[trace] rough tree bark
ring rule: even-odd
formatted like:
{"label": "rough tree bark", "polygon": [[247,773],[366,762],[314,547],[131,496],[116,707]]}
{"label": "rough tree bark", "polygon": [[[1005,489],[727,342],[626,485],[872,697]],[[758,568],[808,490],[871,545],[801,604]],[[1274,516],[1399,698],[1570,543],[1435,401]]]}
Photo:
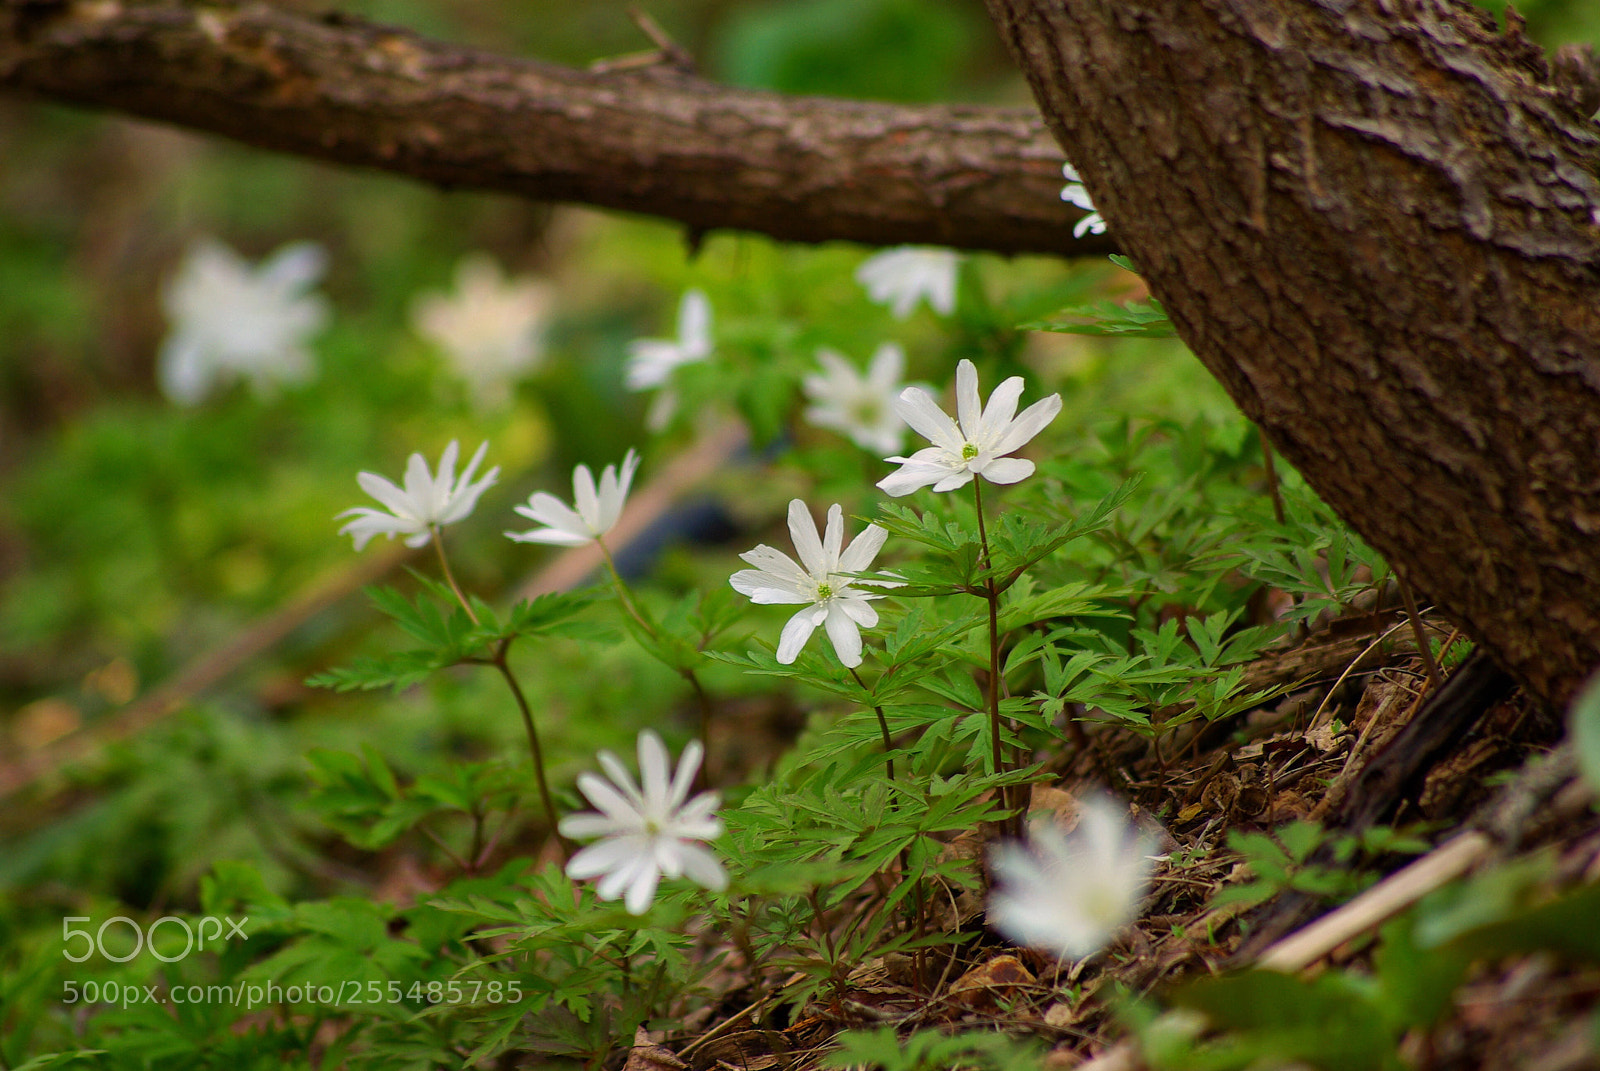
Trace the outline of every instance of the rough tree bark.
{"label": "rough tree bark", "polygon": [[1539,697],[1560,704],[1600,661],[1600,131],[1566,89],[1552,86],[1544,56],[1511,25],[1503,36],[1485,13],[1455,0],[988,0],[991,13],[1028,77],[1045,117],[1185,341],[1324,498]]}
{"label": "rough tree bark", "polygon": [[738,228],[798,242],[843,239],[878,245],[917,242],[996,251],[1104,254],[1114,249],[1104,236],[1075,241],[1071,230],[1083,212],[1060,201],[1062,153],[1032,109],[874,104],[728,90],[665,66],[594,73],[462,48],[343,16],[310,17],[256,3],[187,5],[176,0],[3,0],[0,4],[0,85],[224,135],[253,145],[344,164],[383,168],[445,187],[490,190],[662,216],[701,229]]}
{"label": "rough tree bark", "polygon": [[[1056,135],[1189,345],[1323,496],[1539,697],[1561,704],[1600,658],[1600,133],[1532,45],[1458,0],[987,0]],[[435,181],[578,199],[666,215],[701,227],[738,225],[782,237],[944,242],[987,248],[1074,249],[1059,227],[1038,244],[982,237],[1032,229],[989,175],[1027,172],[1033,202],[1054,199],[1053,161],[1024,123],[997,131],[993,113],[794,101],[721,91],[675,77],[618,82],[462,52],[342,21],[294,25],[323,43],[284,51],[293,35],[271,10],[88,0],[3,0],[0,83],[170,120],[309,155],[390,168]],[[340,84],[369,86],[367,70],[386,78],[378,95],[341,97]],[[649,159],[620,180],[604,173],[620,159]],[[604,164],[584,143],[616,137]],[[791,231],[765,213],[803,215]],[[966,214],[962,239],[945,218]],[[919,183],[936,191],[916,207]]]}

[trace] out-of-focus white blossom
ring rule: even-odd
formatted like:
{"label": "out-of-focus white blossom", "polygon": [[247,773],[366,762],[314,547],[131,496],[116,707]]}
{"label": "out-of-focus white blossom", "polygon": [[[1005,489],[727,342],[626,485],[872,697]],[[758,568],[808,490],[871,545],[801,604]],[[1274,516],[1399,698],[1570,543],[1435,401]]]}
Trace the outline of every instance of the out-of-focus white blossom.
{"label": "out-of-focus white blossom", "polygon": [[901,390],[905,359],[903,350],[896,343],[883,343],[876,352],[865,376],[840,354],[828,349],[819,349],[816,356],[824,371],[806,376],[802,384],[805,395],[815,404],[805,410],[804,416],[811,424],[842,432],[864,449],[878,453],[899,450],[903,444],[905,423],[895,411],[893,403]]}
{"label": "out-of-focus white blossom", "polygon": [[219,241],[207,238],[194,243],[179,269],[163,290],[163,303],[171,328],[158,356],[158,380],[163,391],[172,401],[185,405],[197,404],[216,388],[237,379],[247,379],[261,393],[314,378],[316,368],[305,341],[325,323],[329,310],[323,297],[310,291],[325,271],[326,257],[320,245],[298,241],[279,250],[255,267]]}
{"label": "out-of-focus white blossom", "polygon": [[975,366],[965,358],[958,363],[956,389],[959,424],[940,409],[927,390],[908,386],[895,402],[896,411],[913,429],[934,444],[908,457],[895,456],[886,459],[902,466],[876,485],[888,494],[899,498],[929,484],[936,493],[960,488],[979,475],[994,484],[1013,484],[1031,475],[1036,467],[1030,460],[1005,456],[1021,448],[1054,419],[1061,409],[1060,394],[1052,394],[1016,415],[1016,407],[1025,383],[1021,376],[1010,377],[995,389],[985,407],[979,392]]}
{"label": "out-of-focus white blossom", "polygon": [[507,279],[494,259],[485,253],[473,253],[461,259],[455,273],[456,290],[450,295],[433,293],[421,296],[412,305],[412,322],[417,332],[439,346],[482,406],[503,405],[513,382],[537,368],[543,355],[544,331],[555,293],[550,285],[529,277]]}
{"label": "out-of-focus white blossom", "polygon": [[665,427],[676,406],[677,395],[668,384],[672,374],[680,366],[705,360],[713,353],[711,306],[703,290],[692,289],[685,292],[680,300],[676,339],[639,339],[629,343],[624,382],[629,390],[638,391],[663,388],[651,405],[646,422],[653,431]]}
{"label": "out-of-focus white blossom", "polygon": [[686,799],[704,751],[697,740],[687,745],[675,772],[669,777],[670,758],[659,736],[649,729],[640,732],[637,745],[642,790],[614,754],[601,750],[598,759],[611,781],[586,772],[578,776],[578,788],[599,811],[566,816],[558,823],[561,834],[575,838],[603,838],[574,854],[565,871],[574,881],[600,876],[596,891],[602,901],[622,897],[629,914],[642,915],[649,908],[660,879],[684,876],[713,891],[725,889],[728,877],[716,855],[697,841],[711,841],[722,834],[722,823],[713,815],[720,797],[710,792]]}
{"label": "out-of-focus white blossom", "polygon": [[740,557],[757,568],[738,571],[730,579],[731,586],[758,604],[802,604],[784,627],[777,649],[778,662],[791,665],[816,627],[823,625],[843,666],[854,668],[862,663],[861,627],[875,627],[879,616],[869,602],[883,596],[861,590],[861,586],[895,587],[899,582],[864,580],[850,575],[867,571],[888,536],[885,529],[869,524],[847,549],[843,547],[842,509],[837,503],[829,508],[825,537],[819,537],[816,525],[803,501],[796,499],[789,504],[788,525],[801,564],[769,546],[760,545]]}
{"label": "out-of-focus white blossom", "polygon": [[1077,827],[1067,834],[1042,822],[1033,824],[1028,842],[998,844],[991,852],[991,865],[996,881],[988,902],[988,921],[994,928],[1019,945],[1040,949],[1064,957],[1085,957],[1104,947],[1118,930],[1134,918],[1149,883],[1154,849],[1153,839],[1126,820],[1126,809],[1104,797],[1091,797],[1081,802]]}
{"label": "out-of-focus white blossom", "polygon": [[470,514],[482,493],[495,483],[500,470],[497,465],[474,484],[471,477],[485,455],[489,443],[483,442],[457,480],[454,475],[459,443],[453,439],[443,452],[436,476],[431,473],[423,455],[414,452],[408,460],[403,489],[384,477],[368,472],[360,472],[357,478],[361,488],[382,504],[389,513],[367,507],[352,508],[336,515],[342,517],[354,514],[356,518],[340,528],[340,534],[350,534],[359,552],[374,535],[382,534],[391,539],[397,534],[406,534],[405,545],[416,548],[425,545],[432,537],[434,529],[459,521]]}
{"label": "out-of-focus white blossom", "polygon": [[1063,175],[1070,183],[1061,190],[1061,199],[1069,202],[1089,213],[1078,221],[1074,228],[1074,238],[1081,238],[1085,233],[1104,234],[1107,228],[1105,220],[1096,209],[1078,172],[1070,163],[1063,163]]}
{"label": "out-of-focus white blossom", "polygon": [[932,309],[941,315],[947,316],[954,312],[959,255],[947,249],[903,246],[884,251],[863,262],[856,270],[855,278],[867,291],[872,302],[888,305],[896,319],[908,318],[919,301],[925,298]]}
{"label": "out-of-focus white blossom", "polygon": [[608,465],[603,469],[598,487],[588,466],[580,463],[575,469],[573,479],[575,510],[547,492],[534,492],[527,505],[514,507],[516,512],[545,526],[520,533],[506,532],[507,537],[515,541],[570,546],[586,545],[609,532],[618,521],[640,459],[636,451],[629,449],[622,464],[620,478],[616,466]]}

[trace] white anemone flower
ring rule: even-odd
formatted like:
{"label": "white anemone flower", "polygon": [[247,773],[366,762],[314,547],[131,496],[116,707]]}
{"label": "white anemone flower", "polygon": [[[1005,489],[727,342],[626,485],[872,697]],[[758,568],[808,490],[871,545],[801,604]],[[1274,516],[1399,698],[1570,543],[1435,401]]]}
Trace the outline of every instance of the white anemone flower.
{"label": "white anemone flower", "polygon": [[624,382],[629,390],[641,391],[665,387],[652,403],[646,418],[646,425],[655,432],[664,428],[676,407],[678,395],[667,385],[673,373],[680,366],[705,360],[713,353],[711,306],[703,291],[691,288],[682,295],[679,308],[676,339],[640,339],[629,343]]}
{"label": "white anemone flower", "polygon": [[1016,415],[1016,407],[1025,383],[1021,376],[1010,377],[995,389],[985,407],[979,394],[976,367],[965,358],[958,363],[956,389],[959,424],[940,409],[927,390],[908,386],[895,402],[895,410],[913,429],[934,444],[908,457],[896,456],[885,459],[902,466],[876,485],[887,494],[898,498],[930,484],[936,493],[961,488],[978,475],[995,484],[1012,484],[1028,477],[1036,470],[1033,461],[1008,456],[1036,436],[1061,410],[1060,394],[1052,394]]}
{"label": "white anemone flower", "polygon": [[1107,228],[1106,222],[1097,210],[1078,173],[1071,163],[1063,163],[1062,171],[1069,184],[1063,188],[1060,195],[1062,200],[1069,202],[1089,213],[1075,224],[1073,233],[1075,238],[1081,238],[1085,233],[1096,234],[1104,234]]}
{"label": "white anemone flower", "polygon": [[406,534],[405,544],[414,548],[424,546],[432,537],[433,529],[459,521],[470,514],[484,490],[495,483],[499,473],[497,465],[476,482],[472,481],[473,473],[484,457],[489,443],[480,446],[458,479],[454,476],[459,444],[453,439],[443,452],[436,476],[431,473],[421,453],[413,453],[408,460],[403,489],[384,477],[368,472],[361,472],[357,478],[361,488],[382,504],[389,512],[363,507],[352,508],[336,515],[342,517],[353,514],[357,517],[343,526],[338,534],[352,534],[355,550],[361,550],[374,535],[382,534],[391,539],[397,534]]}
{"label": "white anemone flower", "polygon": [[184,406],[199,403],[216,387],[243,377],[259,392],[268,393],[280,386],[308,381],[315,376],[315,364],[305,341],[322,327],[328,316],[327,302],[311,291],[326,269],[326,254],[315,242],[297,242],[283,247],[255,267],[225,245],[210,238],[196,242],[163,293],[163,304],[172,328],[158,356],[158,382],[169,399]]}
{"label": "white anemone flower", "polygon": [[544,329],[555,296],[551,285],[529,277],[506,278],[496,260],[482,252],[463,257],[456,268],[454,294],[426,293],[412,304],[411,320],[418,333],[440,347],[481,406],[504,404],[513,381],[537,369],[543,355]]}
{"label": "white anemone flower", "polygon": [[659,736],[648,728],[639,734],[637,748],[643,790],[613,753],[601,751],[597,757],[611,781],[586,772],[578,776],[578,788],[598,810],[563,817],[558,830],[570,838],[604,838],[578,851],[566,866],[566,873],[575,881],[600,876],[596,892],[603,901],[625,896],[626,911],[637,916],[649,909],[660,879],[684,876],[715,892],[727,887],[727,875],[715,854],[698,842],[720,837],[724,826],[713,814],[720,800],[716,793],[708,792],[686,799],[704,751],[697,740],[686,746],[675,772],[669,777],[670,758]]}
{"label": "white anemone flower", "polygon": [[757,568],[738,571],[730,579],[731,586],[758,604],[802,604],[783,629],[776,657],[781,664],[792,664],[816,627],[822,624],[842,664],[852,669],[862,663],[862,642],[859,629],[876,626],[879,617],[869,601],[883,597],[860,589],[860,585],[890,587],[901,586],[890,580],[865,580],[847,575],[866,572],[887,538],[887,530],[870,523],[846,550],[843,546],[842,506],[834,504],[829,509],[825,536],[820,538],[813,518],[803,502],[795,498],[788,507],[788,524],[801,564],[769,546],[760,545],[740,557]]}
{"label": "white anemone flower", "polygon": [[955,309],[958,254],[947,249],[901,246],[882,252],[863,262],[855,271],[855,278],[867,291],[872,302],[890,306],[892,314],[899,320],[908,318],[919,301],[925,298],[931,308],[941,315],[949,316]]}
{"label": "white anemone flower", "polygon": [[1069,834],[1037,821],[1027,843],[1002,843],[992,850],[990,860],[996,883],[988,902],[988,920],[994,928],[1017,944],[1046,951],[1061,957],[1085,957],[1103,948],[1119,929],[1135,918],[1153,867],[1154,840],[1127,820],[1125,808],[1104,797],[1091,797],[1081,802],[1077,825]]}
{"label": "white anemone flower", "polygon": [[802,384],[805,395],[815,404],[804,411],[804,418],[814,425],[835,430],[847,436],[864,449],[879,453],[898,450],[903,446],[905,423],[894,410],[894,401],[901,390],[905,359],[903,350],[896,343],[883,343],[876,352],[864,377],[842,354],[829,349],[818,349],[817,358],[824,371],[806,376]]}
{"label": "white anemone flower", "polygon": [[627,387],[637,392],[663,386],[678,366],[705,360],[712,352],[712,316],[709,301],[702,290],[692,289],[685,292],[680,301],[677,324],[678,337],[674,339],[641,339],[631,342],[628,347],[629,357],[625,373]]}
{"label": "white anemone flower", "polygon": [[620,476],[616,466],[608,465],[603,469],[598,487],[588,466],[580,463],[575,469],[573,479],[575,510],[550,493],[536,492],[531,496],[527,505],[514,507],[516,512],[545,526],[520,533],[506,532],[506,536],[514,541],[577,547],[592,542],[608,533],[619,519],[640,459],[636,451],[630,449],[623,459]]}

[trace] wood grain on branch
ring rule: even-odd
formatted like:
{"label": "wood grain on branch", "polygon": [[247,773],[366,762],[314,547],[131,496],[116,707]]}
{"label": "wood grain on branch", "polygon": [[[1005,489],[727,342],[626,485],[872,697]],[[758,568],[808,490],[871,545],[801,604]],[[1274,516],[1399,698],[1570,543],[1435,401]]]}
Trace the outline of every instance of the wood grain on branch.
{"label": "wood grain on branch", "polygon": [[0,0],[0,87],[174,124],[278,151],[403,174],[441,187],[498,191],[546,201],[567,201],[670,218],[699,231],[728,227],[806,243],[841,239],[876,245],[919,243],[1010,253],[1104,254],[1114,248],[1104,236],[1074,240],[1071,227],[1084,213],[1059,199],[1062,154],[1035,111],[1017,108],[912,106],[784,96],[718,86],[665,67],[596,73],[463,48],[342,16],[310,17],[258,3],[188,4],[170,0]]}

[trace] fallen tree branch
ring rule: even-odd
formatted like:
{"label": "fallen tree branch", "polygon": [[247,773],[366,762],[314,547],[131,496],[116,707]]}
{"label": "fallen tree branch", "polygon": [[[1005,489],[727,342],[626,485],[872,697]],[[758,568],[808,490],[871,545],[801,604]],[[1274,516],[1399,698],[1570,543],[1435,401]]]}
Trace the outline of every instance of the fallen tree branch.
{"label": "fallen tree branch", "polygon": [[0,0],[0,88],[171,123],[282,152],[405,175],[441,187],[493,191],[660,216],[695,230],[740,229],[805,243],[841,239],[876,245],[923,243],[1000,252],[1102,255],[1115,249],[1105,236],[1073,239],[1072,227],[1085,213],[1060,200],[1062,154],[1035,110],[1018,108],[914,106],[786,96],[721,87],[667,67],[591,72],[464,48],[341,15],[307,16],[259,3],[187,5],[179,0]]}

